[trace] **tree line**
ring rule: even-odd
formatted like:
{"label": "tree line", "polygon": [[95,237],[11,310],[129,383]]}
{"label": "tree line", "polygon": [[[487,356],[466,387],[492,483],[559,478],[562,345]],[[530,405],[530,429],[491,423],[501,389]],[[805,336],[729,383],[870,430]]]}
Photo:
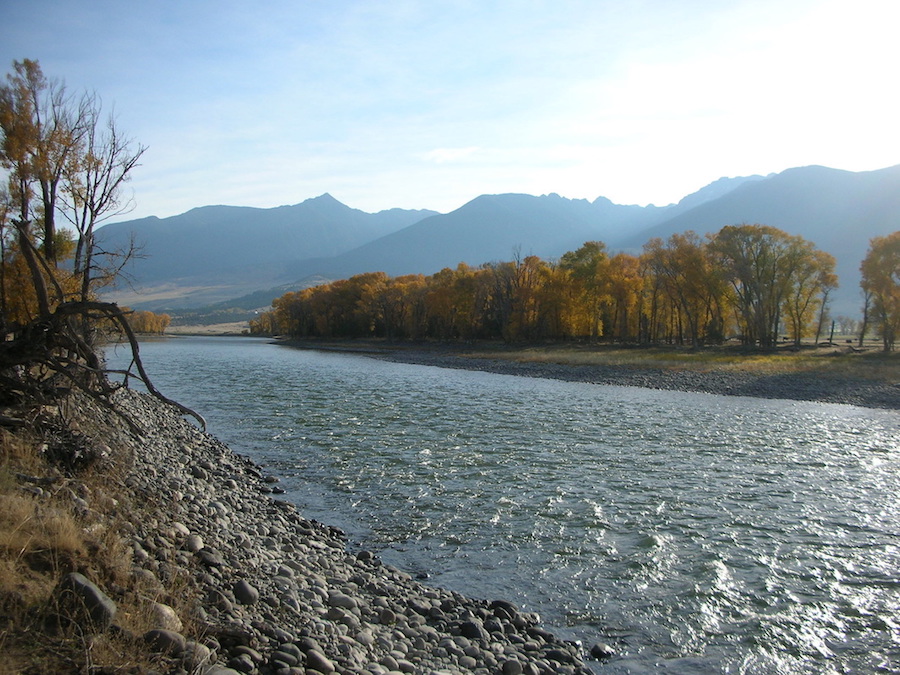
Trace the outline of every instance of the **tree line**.
{"label": "tree line", "polygon": [[[273,301],[273,309],[251,321],[251,333],[315,338],[378,337],[390,339],[485,340],[501,339],[508,341],[594,339],[633,343],[702,346],[737,336],[744,344],[772,348],[786,336],[798,346],[806,336],[819,340],[829,320],[829,298],[838,285],[833,256],[815,248],[811,242],[766,225],[727,226],[705,238],[690,231],[646,242],[641,255],[610,254],[602,242],[591,241],[551,262],[533,256],[472,267],[464,263],[431,275],[389,276],[382,272],[372,272],[287,294]],[[875,240],[863,266],[864,317],[861,340],[868,323],[878,328],[889,351],[900,325],[900,232]]]}

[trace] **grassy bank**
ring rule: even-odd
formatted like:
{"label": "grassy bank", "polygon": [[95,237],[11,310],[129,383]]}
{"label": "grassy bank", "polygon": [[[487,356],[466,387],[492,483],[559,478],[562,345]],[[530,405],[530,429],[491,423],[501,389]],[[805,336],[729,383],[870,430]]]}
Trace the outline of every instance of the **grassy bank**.
{"label": "grassy bank", "polygon": [[798,349],[787,345],[774,351],[755,350],[733,345],[704,347],[700,349],[673,347],[626,347],[614,345],[575,343],[511,344],[494,342],[456,343],[411,342],[395,342],[378,339],[314,340],[290,340],[295,346],[336,351],[361,352],[376,354],[430,354],[478,360],[507,361],[511,363],[581,367],[641,369],[706,373],[718,372],[751,375],[788,375],[792,373],[819,374],[836,378],[858,379],[886,384],[900,384],[900,353],[885,354],[876,343],[869,343],[861,349],[847,345],[820,347],[807,345]]}
{"label": "grassy bank", "polygon": [[696,350],[668,348],[632,348],[568,345],[543,345],[526,347],[500,346],[492,348],[476,348],[464,354],[470,358],[503,359],[523,363],[546,363],[575,366],[637,367],[670,370],[686,370],[702,372],[718,371],[765,375],[800,373],[818,373],[834,377],[856,378],[892,384],[900,382],[900,355],[884,353],[875,349],[855,350],[839,347],[790,349],[786,348],[773,352],[749,351],[744,349],[727,347]]}
{"label": "grassy bank", "polygon": [[[132,502],[120,487],[128,457],[94,440],[103,429],[80,430],[71,399],[58,405],[3,410],[4,417],[0,432],[0,666],[0,674],[149,672],[162,668],[166,661],[135,637],[148,630],[157,603],[168,603],[180,610],[191,595],[184,592],[184,580],[172,580],[165,590],[159,583],[133,574],[132,551],[126,539],[131,523],[143,517],[141,506]],[[61,578],[72,572],[83,575],[107,591],[116,603],[116,630],[96,631],[86,624],[81,612],[62,603],[58,588]],[[81,420],[82,425],[93,426],[90,420]]]}

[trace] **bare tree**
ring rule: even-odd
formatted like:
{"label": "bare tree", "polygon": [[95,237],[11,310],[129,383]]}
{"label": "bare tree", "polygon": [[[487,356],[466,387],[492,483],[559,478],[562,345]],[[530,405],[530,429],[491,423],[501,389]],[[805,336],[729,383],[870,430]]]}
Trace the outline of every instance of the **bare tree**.
{"label": "bare tree", "polygon": [[64,194],[65,208],[63,212],[78,232],[73,272],[79,278],[81,299],[88,300],[93,281],[98,278],[93,275],[96,252],[94,234],[96,226],[108,218],[126,213],[133,208],[133,198],[123,195],[123,188],[146,149],[121,133],[112,113],[102,122],[102,106],[98,97],[92,93],[82,101],[84,132],[78,159],[68,164]]}
{"label": "bare tree", "polygon": [[[201,416],[160,395],[147,377],[139,356],[138,345],[123,310],[113,303],[98,302],[90,296],[98,278],[94,234],[98,222],[129,210],[132,200],[123,196],[123,187],[146,148],[121,134],[112,115],[102,118],[100,101],[95,94],[86,94],[76,100],[66,94],[64,85],[46,80],[37,61],[25,60],[13,63],[14,73],[7,76],[7,85],[0,88],[0,166],[5,170],[9,188],[2,208],[0,226],[5,227],[7,217],[16,230],[16,254],[26,263],[28,275],[17,275],[17,288],[6,288],[6,255],[0,263],[4,266],[2,281],[4,297],[33,298],[23,323],[12,331],[6,326],[8,317],[4,299],[0,348],[0,392],[37,400],[54,395],[58,381],[75,386],[123,415],[108,398],[119,385],[110,384],[94,339],[98,326],[112,326],[128,339],[134,359],[125,376],[141,379],[151,393],[204,423]],[[55,216],[60,210],[78,231],[74,268],[76,285],[69,270],[57,266]]]}

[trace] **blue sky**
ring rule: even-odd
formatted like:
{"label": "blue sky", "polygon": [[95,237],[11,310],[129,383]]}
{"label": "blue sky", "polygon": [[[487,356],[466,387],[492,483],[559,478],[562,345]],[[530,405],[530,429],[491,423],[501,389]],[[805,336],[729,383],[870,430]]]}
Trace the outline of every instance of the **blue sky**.
{"label": "blue sky", "polygon": [[296,203],[328,191],[347,205],[369,211],[395,207],[450,211],[483,193],[521,192],[591,199],[604,195],[617,203],[668,204],[723,176],[765,174],[814,163],[858,172],[900,164],[900,103],[896,71],[900,61],[900,3],[893,0],[560,0],[550,1],[336,0],[209,1],[7,0],[0,5],[0,64],[9,73],[13,59],[37,58],[48,76],[63,79],[71,90],[94,89],[117,114],[121,129],[149,148],[131,183],[137,207],[128,217],[170,216],[200,205],[225,204],[267,207]]}

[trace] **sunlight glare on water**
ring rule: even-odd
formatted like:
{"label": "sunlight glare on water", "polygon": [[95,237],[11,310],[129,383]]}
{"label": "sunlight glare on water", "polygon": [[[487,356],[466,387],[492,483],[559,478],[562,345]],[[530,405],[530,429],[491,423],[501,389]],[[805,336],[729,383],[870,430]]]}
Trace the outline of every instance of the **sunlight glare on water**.
{"label": "sunlight glare on water", "polygon": [[360,356],[300,351],[255,340],[197,338],[144,343],[141,351],[158,387],[208,417],[211,430],[234,449],[270,466],[305,515],[344,528],[353,546],[373,550],[387,562],[469,596],[508,599],[542,615],[546,625],[566,638],[611,643],[619,656],[592,668],[602,673],[678,672],[691,673],[832,673],[900,670],[900,417],[898,413],[845,406],[599,386],[383,362]]}

